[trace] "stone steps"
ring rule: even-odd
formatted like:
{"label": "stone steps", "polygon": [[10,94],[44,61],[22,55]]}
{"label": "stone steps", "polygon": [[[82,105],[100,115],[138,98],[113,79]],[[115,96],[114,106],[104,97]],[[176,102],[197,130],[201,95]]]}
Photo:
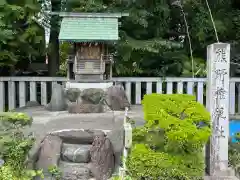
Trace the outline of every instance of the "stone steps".
{"label": "stone steps", "polygon": [[[72,144],[64,143],[62,144],[61,155],[61,159],[58,166],[62,174],[62,180],[95,180],[89,168],[90,156],[90,151],[91,145],[87,144]],[[116,176],[117,172],[115,172],[112,176]]]}
{"label": "stone steps", "polygon": [[[64,137],[66,138],[61,138],[67,140],[62,143],[62,145],[60,155],[60,161],[58,167],[62,174],[62,180],[95,180],[91,171],[89,167],[90,159],[90,150],[93,144],[89,144],[89,141],[83,141],[83,139],[80,140],[82,141],[78,141],[82,144],[77,144],[76,145],[77,141],[72,142],[68,140],[67,136]],[[85,139],[89,139],[86,135]]]}
{"label": "stone steps", "polygon": [[91,145],[87,144],[74,144],[64,143],[62,144],[61,155],[61,160],[59,164],[59,169],[61,170],[62,174],[62,180],[84,180],[91,179],[92,177],[90,169],[88,168],[88,164],[90,161],[90,151]]}
{"label": "stone steps", "polygon": [[63,143],[62,148],[61,155],[61,159],[64,161],[76,163],[88,163],[90,159],[90,151],[91,145],[87,145],[83,144],[79,145],[75,144],[69,144]]}
{"label": "stone steps", "polygon": [[[94,177],[101,176],[107,174],[108,168],[112,169],[111,170],[112,176],[114,176],[114,168],[116,173],[121,162],[121,154],[123,146],[123,129],[118,129],[110,131],[98,130],[92,130],[75,129],[71,130],[67,130],[54,132],[46,136],[43,140],[40,145],[40,149],[36,149],[31,157],[32,158],[30,162],[35,162],[33,165],[37,169],[43,169],[44,175],[46,180],[51,179],[51,174],[48,169],[49,167],[53,165],[57,166],[59,170],[62,174],[62,180],[83,180],[94,179]],[[100,164],[103,160],[104,167],[102,165],[99,171],[99,159],[101,159]],[[92,159],[90,156],[90,148],[91,152]],[[34,158],[37,157],[35,161]]]}
{"label": "stone steps", "polygon": [[60,171],[61,169],[62,175],[62,180],[85,180],[90,179],[92,178],[90,170],[87,163],[76,163],[70,162],[60,161],[59,166]]}

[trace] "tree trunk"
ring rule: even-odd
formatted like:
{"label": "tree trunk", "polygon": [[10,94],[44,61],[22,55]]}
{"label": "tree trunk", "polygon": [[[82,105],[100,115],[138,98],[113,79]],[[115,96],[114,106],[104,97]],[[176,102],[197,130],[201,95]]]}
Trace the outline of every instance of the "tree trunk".
{"label": "tree trunk", "polygon": [[51,29],[55,29],[53,28],[55,27],[51,28],[50,35],[49,45],[48,60],[48,72],[49,76],[56,76],[57,73],[59,69],[59,49],[58,32],[54,30]]}
{"label": "tree trunk", "polygon": [[[59,69],[59,43],[58,39],[59,31],[59,23],[60,17],[59,19],[58,15],[52,15],[50,22],[51,26],[50,35],[48,57],[48,72],[49,76],[56,76],[57,73]],[[51,5],[52,3],[52,12],[59,12],[61,9],[61,1],[57,0],[52,0]]]}

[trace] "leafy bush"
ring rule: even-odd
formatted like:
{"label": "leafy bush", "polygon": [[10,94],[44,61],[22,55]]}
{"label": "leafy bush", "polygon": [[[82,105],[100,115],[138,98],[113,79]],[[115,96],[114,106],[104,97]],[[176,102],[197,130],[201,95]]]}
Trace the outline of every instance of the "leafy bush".
{"label": "leafy bush", "polygon": [[188,95],[169,95],[152,94],[148,95],[145,95],[143,101],[143,106],[146,123],[144,127],[134,129],[133,136],[133,146],[127,161],[129,172],[135,179],[159,179],[170,180],[179,179],[183,180],[194,179],[201,179],[204,173],[204,165],[203,148],[207,141],[211,133],[210,126],[210,116],[203,105],[195,101],[195,97]]}
{"label": "leafy bush", "polygon": [[15,170],[10,166],[6,165],[0,168],[0,180],[31,180],[34,178],[32,177],[41,176],[39,177],[43,178],[42,173],[43,175],[42,171],[26,170],[25,169],[21,176],[18,176],[15,172]]}
{"label": "leafy bush", "polygon": [[[136,144],[133,148],[128,160],[128,167],[131,175],[137,179],[139,178],[150,179],[158,179],[165,180],[169,179],[192,180],[195,175],[199,177],[203,174],[199,174],[199,171],[202,172],[202,167],[204,163],[200,153],[193,156],[185,156],[183,160],[183,156],[169,153],[156,151],[151,149],[148,145],[144,144]],[[189,172],[190,168],[192,170]],[[192,162],[195,161],[195,163]],[[199,166],[200,163],[200,168]]]}
{"label": "leafy bush", "polygon": [[[122,178],[118,176],[115,176],[110,179],[112,180],[122,180]],[[125,176],[124,179],[125,180],[136,180],[134,179],[133,178],[129,176]]]}
{"label": "leafy bush", "polygon": [[0,180],[11,180],[9,179],[13,180],[17,180],[17,178],[14,174],[14,170],[9,166],[4,166],[0,168]]}
{"label": "leafy bush", "polygon": [[238,143],[234,143],[230,142],[229,147],[229,164],[234,167],[238,167],[239,169],[239,173],[240,171],[240,144]]}
{"label": "leafy bush", "polygon": [[229,165],[235,169],[239,176],[240,174],[240,134],[239,132],[234,134],[236,135],[232,138],[235,138],[237,142],[232,142],[232,139],[230,139],[229,144],[228,155],[229,153]]}
{"label": "leafy bush", "polygon": [[32,118],[24,113],[16,112],[1,112],[0,115],[0,122],[4,122],[11,123],[17,125],[24,126],[33,124],[32,123]]}
{"label": "leafy bush", "polygon": [[26,169],[25,161],[29,151],[35,141],[33,137],[28,136],[24,135],[23,128],[32,124],[32,118],[27,115],[23,113],[11,112],[0,113],[0,158],[4,160],[5,164],[0,169],[0,180],[10,179],[15,180],[13,179],[25,180],[32,179],[33,175],[34,176],[40,172],[30,171]]}

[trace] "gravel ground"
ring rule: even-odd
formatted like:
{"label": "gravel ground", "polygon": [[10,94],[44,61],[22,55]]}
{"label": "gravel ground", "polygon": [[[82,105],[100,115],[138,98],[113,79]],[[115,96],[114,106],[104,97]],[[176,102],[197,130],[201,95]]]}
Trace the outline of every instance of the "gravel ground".
{"label": "gravel ground", "polygon": [[[93,129],[112,130],[119,127],[123,125],[124,112],[120,111],[114,111],[116,112],[111,111],[104,113],[80,114],[70,114],[66,111],[56,112],[50,112],[46,110],[41,106],[37,107],[33,107],[24,109],[19,109],[16,111],[24,112],[28,114],[33,117],[33,123],[31,127],[25,131],[28,132],[33,132],[37,139],[40,139],[50,132],[66,129]],[[144,124],[142,108],[141,106],[133,106],[128,114],[129,117],[136,121],[136,126],[140,126]]]}

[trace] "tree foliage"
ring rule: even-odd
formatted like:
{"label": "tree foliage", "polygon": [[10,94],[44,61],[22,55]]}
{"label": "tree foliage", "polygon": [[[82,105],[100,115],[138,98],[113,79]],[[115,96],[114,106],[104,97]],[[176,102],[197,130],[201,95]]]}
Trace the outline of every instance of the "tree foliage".
{"label": "tree foliage", "polygon": [[[117,0],[115,1],[102,0],[92,1],[79,1],[71,0],[66,5],[68,11],[81,12],[127,12],[131,15],[120,20],[122,23],[120,30],[121,41],[112,47],[112,52],[115,56],[115,73],[118,75],[134,76],[143,75],[147,76],[156,75],[160,76],[166,74],[171,68],[175,68],[175,66],[179,60],[179,58],[175,57],[170,60],[168,58],[169,53],[175,53],[182,50],[182,45],[179,41],[171,40],[169,39],[168,30],[171,22],[170,15],[170,9],[168,1],[156,1],[138,0],[134,2]],[[180,68],[176,68],[180,70]]]}
{"label": "tree foliage", "polygon": [[[111,0],[81,1],[72,0],[66,3],[67,11],[86,12],[128,12],[131,16],[121,19],[122,24],[120,30],[121,41],[112,49],[116,57],[115,70],[116,75],[135,76],[190,76],[192,73],[192,66],[190,56],[189,42],[191,43],[194,59],[194,73],[197,77],[206,75],[206,46],[217,41],[216,39],[209,11],[206,5],[206,1],[190,0],[184,1],[181,7],[174,6],[173,0],[157,0],[153,1],[149,0],[121,1],[123,0],[109,1]],[[209,0],[209,5],[211,9],[218,35],[220,41],[232,43],[232,59],[236,64],[239,60],[237,51],[239,47],[239,21],[240,14],[233,4],[233,0],[229,1],[217,0],[218,1]],[[187,40],[186,24],[183,19],[183,13],[185,13],[190,36],[191,42]],[[236,65],[231,74],[236,74],[237,70]]]}
{"label": "tree foliage", "polygon": [[[1,7],[1,17],[0,26],[1,30],[0,33],[1,41],[0,45],[1,51],[0,62],[3,64],[13,64],[19,57],[16,49],[21,52],[24,56],[34,55],[33,46],[39,38],[34,34],[32,16],[44,27],[50,28],[51,32],[49,45],[48,49],[50,70],[55,74],[58,68],[59,60],[58,36],[61,19],[56,15],[50,13],[63,11],[74,12],[127,12],[131,15],[120,19],[121,25],[119,35],[120,33],[121,40],[110,48],[115,57],[115,75],[126,76],[190,76],[194,70],[195,77],[201,77],[206,75],[206,49],[207,45],[216,42],[216,38],[209,12],[205,0],[187,0],[176,6],[175,0],[136,0],[132,1],[120,0],[50,0],[22,0],[17,3],[10,4],[10,0]],[[238,67],[240,62],[239,46],[240,38],[240,7],[236,0],[225,1],[221,0],[208,0],[216,27],[218,36],[220,41],[231,43],[231,59],[234,64],[230,67],[232,75],[238,75],[240,71]],[[27,22],[29,25],[25,27],[10,27],[16,18],[23,25]],[[192,68],[189,45],[191,42],[195,69]],[[190,37],[191,41],[187,39],[186,25],[183,18],[183,13],[185,14]],[[20,41],[18,37],[25,37],[24,42]],[[14,46],[5,42],[11,42],[18,44]],[[19,8],[22,10],[19,11],[13,8]],[[25,29],[31,29],[30,32]]]}
{"label": "tree foliage", "polygon": [[32,17],[39,11],[38,3],[34,0],[19,0],[17,1],[9,0],[4,2],[0,6],[0,65],[10,65],[10,66],[14,65],[19,61],[25,59],[31,59],[31,57],[38,56],[43,48],[35,46],[41,44],[44,38],[39,33],[40,26],[38,25]]}

